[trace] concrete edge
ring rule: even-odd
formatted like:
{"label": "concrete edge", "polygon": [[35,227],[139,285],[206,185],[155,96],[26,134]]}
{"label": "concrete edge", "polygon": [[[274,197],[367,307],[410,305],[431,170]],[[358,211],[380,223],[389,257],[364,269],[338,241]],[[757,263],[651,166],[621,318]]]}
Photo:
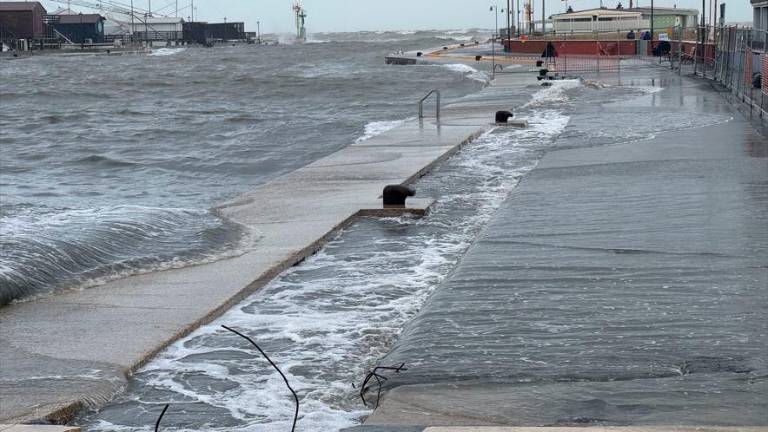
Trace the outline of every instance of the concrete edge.
{"label": "concrete edge", "polygon": [[[46,407],[38,407],[35,411],[40,411],[51,410],[43,415],[33,414],[25,415],[8,420],[17,422],[13,424],[4,424],[0,425],[0,432],[10,432],[31,431],[34,429],[18,429],[22,427],[29,427],[33,426],[24,422],[44,422],[48,425],[33,425],[36,427],[57,427],[54,425],[64,425],[76,417],[77,414],[87,406],[86,402],[82,400],[77,400],[68,403],[53,405]],[[62,431],[55,429],[38,429],[41,430]],[[76,432],[81,429],[77,428],[71,430]]]}
{"label": "concrete edge", "polygon": [[72,426],[58,426],[36,425],[5,424],[0,424],[0,432],[79,432],[82,430],[78,427]]}

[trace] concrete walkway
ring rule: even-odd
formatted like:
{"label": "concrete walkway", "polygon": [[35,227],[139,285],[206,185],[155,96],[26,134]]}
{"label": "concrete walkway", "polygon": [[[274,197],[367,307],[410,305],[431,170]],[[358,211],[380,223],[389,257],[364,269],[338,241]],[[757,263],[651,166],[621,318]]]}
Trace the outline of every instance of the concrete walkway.
{"label": "concrete walkway", "polygon": [[665,426],[645,427],[637,426],[615,427],[513,427],[491,426],[455,426],[433,427],[404,426],[398,427],[375,426],[348,428],[343,432],[578,432],[703,432],[768,432],[768,427],[733,427],[711,426]]}
{"label": "concrete walkway", "polygon": [[[522,285],[532,279],[530,268],[543,269],[536,277],[539,285],[565,292],[562,308],[569,309],[570,286],[563,285],[563,280],[580,280],[592,288],[598,283],[609,285],[620,278],[607,271],[600,282],[592,282],[597,269],[609,267],[621,258],[621,268],[633,276],[638,292],[647,289],[649,284],[675,277],[663,274],[654,281],[649,259],[657,260],[673,270],[683,256],[688,259],[686,280],[694,288],[718,287],[728,277],[737,289],[731,300],[745,307],[730,316],[721,310],[709,315],[713,327],[729,329],[728,322],[741,320],[750,323],[752,342],[744,347],[740,354],[758,357],[765,365],[765,291],[768,281],[768,139],[736,113],[732,121],[720,125],[657,133],[654,138],[635,142],[578,147],[564,139],[561,150],[553,151],[523,180],[468,254],[455,274],[477,275],[488,262],[481,259],[485,242],[491,254],[501,226],[509,232],[503,255],[493,265],[517,264]],[[538,424],[554,424],[556,397],[562,395],[564,407],[590,395],[569,383],[523,385],[512,382],[491,384],[481,378],[459,382],[450,380],[456,364],[481,364],[472,354],[481,351],[501,364],[512,364],[507,344],[488,343],[478,348],[457,337],[455,349],[448,354],[448,367],[432,358],[409,368],[414,377],[427,370],[436,379],[399,387],[393,379],[377,410],[359,431],[418,431],[410,425],[433,426],[464,425],[468,428],[430,427],[426,431],[558,431],[566,429],[510,428],[481,428],[476,425],[520,425],[519,417],[543,419]],[[729,423],[719,413],[726,412],[747,424],[768,425],[764,398],[765,390],[759,366],[753,375],[756,384],[706,394],[710,399],[679,398],[677,405],[667,405],[669,418],[657,418],[650,424],[662,424],[683,414],[703,424]],[[450,324],[441,326],[428,304],[424,309],[428,318],[420,322],[422,333],[404,331],[427,350],[448,340],[446,331],[464,335],[473,323],[472,335],[500,334],[496,324],[505,323],[505,331],[515,334],[515,321],[528,318],[499,295],[496,307],[451,309]],[[680,103],[696,103],[722,113],[734,113],[714,92],[680,96]],[[682,430],[768,430],[743,426],[731,428],[581,428],[600,431]],[[608,407],[620,403],[609,399],[633,382],[609,382],[604,393]],[[538,401],[532,387],[540,388],[558,385]],[[606,108],[599,119],[617,118]],[[445,287],[439,287],[431,302],[436,303]],[[743,400],[735,402],[727,396],[739,393]],[[574,340],[576,348],[590,341]],[[670,394],[674,391],[658,388],[659,393]],[[692,309],[681,316],[694,317]],[[482,316],[491,316],[495,319],[483,321]],[[513,275],[507,282],[516,283]]]}
{"label": "concrete walkway", "polygon": [[424,432],[574,432],[575,429],[581,432],[761,432],[768,431],[768,427],[728,427],[706,426],[671,426],[649,427],[580,427],[577,429],[565,427],[430,427],[425,429]]}
{"label": "concrete walkway", "polygon": [[100,406],[126,386],[126,376],[138,368],[169,344],[216,317],[283,271],[316,251],[336,232],[361,214],[371,215],[360,210],[381,208],[380,195],[384,185],[407,183],[419,177],[462,145],[490,128],[495,110],[510,108],[503,95],[508,88],[536,84],[533,75],[498,82],[467,102],[444,108],[442,122],[413,120],[385,134],[357,143],[271,182],[219,209],[222,215],[258,231],[262,235],[254,250],[239,257],[208,264],[130,277],[89,289],[63,293],[32,301],[15,304],[0,309],[0,421],[19,422],[43,419],[55,423],[68,422],[83,406]]}

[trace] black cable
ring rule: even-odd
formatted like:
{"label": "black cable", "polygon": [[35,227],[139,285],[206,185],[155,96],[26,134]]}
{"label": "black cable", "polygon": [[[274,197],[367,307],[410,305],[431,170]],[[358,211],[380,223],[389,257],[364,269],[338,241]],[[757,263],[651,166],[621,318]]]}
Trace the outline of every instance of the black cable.
{"label": "black cable", "polygon": [[366,376],[361,386],[360,395],[364,405],[367,406],[367,402],[364,396],[369,389],[367,385],[371,378],[375,378],[378,384],[376,404],[374,408],[378,408],[379,402],[381,395],[383,381],[389,380],[388,378],[377,373],[380,370],[392,370],[396,373],[407,370],[405,367],[405,362],[398,366],[378,366],[371,370]]}
{"label": "black cable", "polygon": [[166,404],[163,409],[160,415],[156,421],[155,428],[155,432],[158,432],[159,430],[159,426],[164,415],[169,407],[169,404]]}
{"label": "black cable", "polygon": [[222,325],[223,328],[245,339],[251,343],[264,357],[281,376],[283,379],[288,389],[289,389],[293,396],[296,403],[293,423],[291,431],[294,432],[298,418],[299,410],[299,401],[298,397],[296,393],[290,385],[286,377],[276,364],[271,360],[268,356],[252,339],[245,335],[227,326]]}

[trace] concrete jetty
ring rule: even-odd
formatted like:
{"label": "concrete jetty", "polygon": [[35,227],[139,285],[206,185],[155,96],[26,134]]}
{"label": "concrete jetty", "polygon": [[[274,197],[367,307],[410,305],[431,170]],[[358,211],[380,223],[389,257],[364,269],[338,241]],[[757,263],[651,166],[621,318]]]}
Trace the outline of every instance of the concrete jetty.
{"label": "concrete jetty", "polygon": [[[286,269],[298,263],[317,250],[341,228],[360,216],[391,215],[393,210],[381,211],[380,195],[385,185],[412,182],[466,143],[491,128],[495,109],[510,107],[503,95],[507,88],[536,84],[532,74],[528,79],[500,80],[467,102],[443,107],[441,123],[431,118],[410,121],[384,134],[356,143],[241,196],[217,210],[223,215],[256,231],[261,236],[254,249],[241,256],[212,263],[129,277],[87,289],[60,293],[31,301],[9,305],[0,310],[0,422],[19,423],[40,420],[61,424],[70,420],[83,407],[100,406],[125,387],[127,377],[166,346],[215,318]],[[415,213],[424,212],[430,202],[419,201],[417,197],[408,201]],[[418,95],[414,95],[414,114]]]}

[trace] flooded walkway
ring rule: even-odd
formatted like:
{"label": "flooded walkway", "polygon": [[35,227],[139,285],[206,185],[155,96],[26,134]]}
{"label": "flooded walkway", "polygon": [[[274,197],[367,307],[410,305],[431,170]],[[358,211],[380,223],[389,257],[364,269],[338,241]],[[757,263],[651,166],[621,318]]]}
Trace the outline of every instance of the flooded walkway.
{"label": "flooded walkway", "polygon": [[[613,81],[598,92],[580,94],[560,107],[572,117],[557,146],[517,187],[447,281],[441,285],[380,364],[406,364],[409,371],[389,376],[381,404],[365,425],[416,425],[425,426],[472,425],[556,426],[689,425],[755,426],[768,424],[768,194],[768,140],[703,82],[672,78],[653,70]],[[611,100],[597,93],[618,95],[616,85],[657,86],[642,97]]]}

